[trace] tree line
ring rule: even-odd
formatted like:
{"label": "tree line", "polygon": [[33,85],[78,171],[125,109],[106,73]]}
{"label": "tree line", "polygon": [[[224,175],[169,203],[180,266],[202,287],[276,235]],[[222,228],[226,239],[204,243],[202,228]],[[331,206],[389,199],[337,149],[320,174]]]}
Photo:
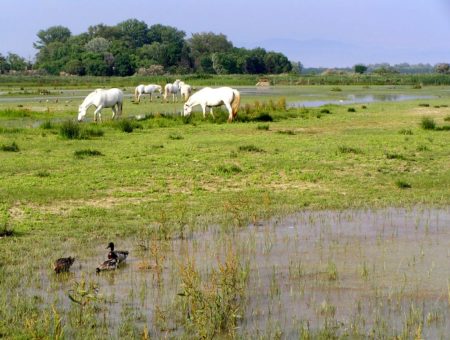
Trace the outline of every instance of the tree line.
{"label": "tree line", "polygon": [[249,49],[236,47],[222,34],[216,34],[209,32],[192,34],[189,39],[183,31],[174,27],[157,24],[149,26],[144,22],[136,19],[129,19],[112,26],[101,24],[90,26],[86,32],[74,36],[68,27],[60,26],[55,26],[42,30],[37,33],[38,40],[33,44],[37,51],[33,69],[44,70],[49,74],[59,74],[63,72],[74,75],[111,76],[128,76],[136,73],[146,75],[155,75],[167,73],[181,74],[192,73],[221,74],[278,74],[292,71],[292,65],[286,56],[281,53],[266,50],[262,48]]}

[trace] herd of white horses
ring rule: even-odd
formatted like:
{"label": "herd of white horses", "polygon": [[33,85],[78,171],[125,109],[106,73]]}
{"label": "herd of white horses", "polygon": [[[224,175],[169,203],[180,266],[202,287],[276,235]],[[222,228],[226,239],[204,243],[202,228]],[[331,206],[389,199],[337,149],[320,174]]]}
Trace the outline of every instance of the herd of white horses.
{"label": "herd of white horses", "polygon": [[[180,94],[184,101],[182,116],[189,116],[192,112],[192,108],[198,105],[201,106],[204,119],[206,116],[206,109],[209,108],[211,116],[214,117],[212,108],[224,105],[229,113],[228,122],[231,122],[235,117],[238,111],[240,103],[240,92],[229,87],[224,87],[216,88],[206,87],[194,93],[191,86],[178,79],[173,83],[169,83],[165,85],[162,100],[166,102],[171,94],[173,103],[178,102],[178,94]],[[101,110],[104,108],[111,108],[113,113],[112,119],[119,118],[122,114],[124,94],[122,90],[115,88],[110,89],[97,89],[89,94],[79,107],[78,117],[78,121],[82,121],[86,115],[88,108],[92,106],[96,107],[94,114],[94,121],[101,120]],[[154,84],[145,85],[141,84],[135,88],[134,97],[135,102],[140,103],[141,96],[148,93],[152,102],[152,96],[156,91],[162,97],[162,86]]]}

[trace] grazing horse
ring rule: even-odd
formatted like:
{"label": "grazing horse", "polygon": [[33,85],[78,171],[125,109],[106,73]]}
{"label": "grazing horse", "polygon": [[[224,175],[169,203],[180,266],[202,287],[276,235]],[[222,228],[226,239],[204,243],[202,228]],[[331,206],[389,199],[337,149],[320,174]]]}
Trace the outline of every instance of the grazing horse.
{"label": "grazing horse", "polygon": [[141,95],[146,94],[150,94],[150,101],[152,101],[152,93],[158,91],[161,96],[162,92],[162,87],[159,85],[152,84],[146,85],[140,84],[142,85],[138,85],[135,89],[135,99],[139,104],[141,96]]}
{"label": "grazing horse", "polygon": [[192,108],[197,105],[201,105],[203,112],[203,117],[206,118],[206,107],[210,107],[210,114],[214,117],[212,108],[218,106],[225,105],[229,113],[228,122],[231,122],[236,115],[239,108],[240,102],[240,93],[235,89],[228,87],[223,87],[215,89],[208,87],[202,89],[194,94],[188,99],[184,105],[183,116],[188,116],[192,113]]}
{"label": "grazing horse", "polygon": [[191,95],[193,90],[191,85],[189,85],[181,81],[179,84],[181,97],[185,100],[183,101],[187,101],[188,99]]}
{"label": "grazing horse", "polygon": [[119,118],[122,112],[123,102],[123,92],[119,89],[114,88],[106,90],[102,89],[97,89],[88,95],[83,102],[79,107],[78,118],[78,122],[82,121],[86,114],[89,107],[93,105],[97,108],[94,112],[94,121],[97,121],[97,115],[99,118],[100,122],[102,121],[101,116],[101,110],[104,108],[111,108],[113,112],[112,119]]}
{"label": "grazing horse", "polygon": [[173,100],[173,102],[178,101],[177,95],[180,90],[180,88],[179,83],[182,82],[178,79],[173,83],[169,83],[165,85],[164,94],[164,101],[167,101],[167,98],[169,94],[172,94]]}

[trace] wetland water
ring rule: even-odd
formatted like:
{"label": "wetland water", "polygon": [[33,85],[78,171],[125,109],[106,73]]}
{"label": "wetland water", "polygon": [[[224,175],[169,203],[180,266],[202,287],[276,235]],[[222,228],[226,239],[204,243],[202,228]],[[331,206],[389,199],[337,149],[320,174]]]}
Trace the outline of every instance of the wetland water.
{"label": "wetland water", "polygon": [[[43,300],[69,312],[73,305],[68,298],[68,293],[74,282],[83,279],[97,284],[99,294],[106,299],[101,308],[101,317],[114,337],[123,320],[131,314],[135,324],[142,329],[146,324],[151,336],[156,337],[164,335],[176,336],[184,331],[174,321],[175,302],[181,298],[180,266],[188,260],[193,262],[203,278],[221,263],[229,251],[236,253],[240,262],[249,273],[245,291],[244,312],[239,320],[237,333],[247,337],[255,337],[259,334],[271,337],[280,329],[284,338],[298,339],[302,328],[312,330],[332,326],[337,335],[352,329],[362,333],[389,337],[400,333],[409,327],[420,327],[424,338],[446,338],[450,333],[449,288],[450,268],[448,264],[450,253],[450,208],[431,208],[417,207],[409,209],[396,209],[301,212],[284,218],[276,218],[242,228],[215,226],[203,231],[190,233],[186,238],[158,241],[145,237],[145,229],[136,238],[125,240],[113,240],[118,248],[130,250],[130,254],[126,264],[114,272],[95,274],[95,267],[106,257],[105,245],[98,245],[89,257],[82,254],[70,254],[78,258],[69,275],[57,277],[47,268],[42,270],[40,288],[33,287],[29,294],[41,296]],[[159,249],[160,271],[155,270],[154,248]],[[164,310],[164,326],[160,321]]]}

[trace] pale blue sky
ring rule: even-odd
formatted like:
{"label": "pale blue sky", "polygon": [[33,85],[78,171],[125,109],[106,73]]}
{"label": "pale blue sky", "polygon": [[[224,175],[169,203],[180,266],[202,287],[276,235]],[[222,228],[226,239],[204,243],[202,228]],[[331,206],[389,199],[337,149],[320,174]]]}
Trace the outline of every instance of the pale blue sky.
{"label": "pale blue sky", "polygon": [[301,62],[306,66],[352,66],[357,63],[367,63],[387,62],[393,64],[402,62],[415,63],[427,63],[450,62],[450,0],[230,0],[136,0],[132,1],[118,0],[22,0],[18,1],[3,1],[0,13],[0,53],[13,52],[32,60],[36,52],[32,46],[38,31],[56,25],[68,27],[74,35],[85,32],[89,26],[101,23],[113,25],[130,18],[134,18],[145,21],[149,26],[158,23],[174,26],[186,32],[187,37],[196,32],[224,33],[236,46],[250,48],[258,46],[283,52],[292,60]]}

